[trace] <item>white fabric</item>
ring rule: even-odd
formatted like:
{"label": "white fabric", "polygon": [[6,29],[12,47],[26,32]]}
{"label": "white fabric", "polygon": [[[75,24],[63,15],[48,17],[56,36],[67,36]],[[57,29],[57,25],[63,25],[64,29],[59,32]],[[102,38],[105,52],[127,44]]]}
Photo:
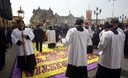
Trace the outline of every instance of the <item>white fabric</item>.
{"label": "white fabric", "polygon": [[[28,35],[30,39],[31,40],[28,40],[24,38],[25,46],[26,55],[29,55],[34,54],[33,50],[32,41],[34,37],[34,35],[31,29],[29,28],[25,28],[25,30],[23,30],[23,34],[26,35]],[[21,31],[17,28],[13,30],[11,35],[13,44],[16,44],[18,40],[22,41],[22,36],[21,38],[22,31]],[[17,50],[18,56],[23,56],[24,54],[23,45],[18,46],[17,44],[17,48],[19,48]]]}
{"label": "white fabric", "polygon": [[118,31],[118,35],[116,35],[111,31],[106,31],[108,32],[103,32],[101,38],[100,37],[101,41],[99,42],[99,46],[98,46],[100,51],[102,51],[102,55],[101,53],[99,60],[99,64],[100,64],[105,67],[112,69],[116,69],[121,68],[122,63],[124,55],[123,56],[124,52],[124,45],[125,35],[122,33]]}
{"label": "white fabric", "polygon": [[120,28],[118,28],[117,31],[118,31],[125,35],[123,30]]}
{"label": "white fabric", "polygon": [[62,39],[62,42],[63,44],[68,46],[69,45],[68,53],[69,51],[68,60],[68,64],[74,65],[77,66],[87,66],[87,45],[92,45],[92,43],[90,35],[88,32],[88,30],[83,27],[84,31],[78,31],[76,28],[76,27],[69,29],[69,31],[68,31],[65,39]]}
{"label": "white fabric", "polygon": [[48,38],[48,43],[56,43],[56,37],[55,30],[48,30],[47,29],[46,34]]}
{"label": "white fabric", "polygon": [[93,26],[89,26],[88,30],[91,36],[92,39],[93,37],[94,31],[92,31],[91,27]]}
{"label": "white fabric", "polygon": [[[102,30],[99,35],[100,40],[100,42],[102,38],[102,34],[105,32],[108,32],[104,30]],[[102,55],[102,52],[104,51],[99,51],[99,53],[97,54]]]}
{"label": "white fabric", "polygon": [[102,30],[99,35],[101,41],[102,34],[105,32],[106,32],[108,31]]}

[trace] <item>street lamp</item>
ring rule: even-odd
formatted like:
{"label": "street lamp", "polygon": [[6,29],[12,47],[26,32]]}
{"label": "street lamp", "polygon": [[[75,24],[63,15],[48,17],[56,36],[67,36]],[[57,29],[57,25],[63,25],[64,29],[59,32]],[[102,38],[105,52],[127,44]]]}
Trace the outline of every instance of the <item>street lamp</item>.
{"label": "street lamp", "polygon": [[21,7],[20,5],[20,10],[17,11],[18,15],[18,16],[20,19],[24,19],[24,12]]}
{"label": "street lamp", "polygon": [[123,25],[123,21],[126,17],[123,13],[122,16],[119,17],[122,19],[122,23]]}
{"label": "street lamp", "polygon": [[[112,18],[114,15],[114,5],[115,3],[114,2],[117,0],[112,0],[113,2],[113,3],[112,7],[113,5],[112,11]],[[112,1],[110,0],[108,0],[110,1]]]}
{"label": "street lamp", "polygon": [[97,6],[96,10],[94,10],[94,14],[96,15],[96,24],[97,26],[98,16],[101,12],[101,8],[100,10]]}

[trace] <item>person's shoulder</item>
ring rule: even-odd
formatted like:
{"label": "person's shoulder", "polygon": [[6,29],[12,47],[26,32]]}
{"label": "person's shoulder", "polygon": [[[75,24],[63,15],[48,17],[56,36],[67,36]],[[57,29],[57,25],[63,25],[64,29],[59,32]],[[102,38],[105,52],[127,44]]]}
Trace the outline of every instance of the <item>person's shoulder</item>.
{"label": "person's shoulder", "polygon": [[72,27],[74,28],[71,28],[67,31],[71,32],[75,32],[77,30],[76,27]]}
{"label": "person's shoulder", "polygon": [[20,29],[16,28],[11,31],[16,31]]}
{"label": "person's shoulder", "polygon": [[33,30],[30,28],[25,28],[25,29],[29,30]]}
{"label": "person's shoulder", "polygon": [[31,32],[35,32],[30,28],[25,28],[25,31]]}
{"label": "person's shoulder", "polygon": [[47,32],[51,31],[49,30],[49,29],[45,31]]}
{"label": "person's shoulder", "polygon": [[115,35],[112,31],[105,31],[102,35],[105,37],[111,37]]}
{"label": "person's shoulder", "polygon": [[122,32],[120,33],[124,34],[124,31],[120,28],[118,28],[117,31]]}
{"label": "person's shoulder", "polygon": [[76,30],[76,27],[72,27],[74,28],[70,28],[69,30]]}

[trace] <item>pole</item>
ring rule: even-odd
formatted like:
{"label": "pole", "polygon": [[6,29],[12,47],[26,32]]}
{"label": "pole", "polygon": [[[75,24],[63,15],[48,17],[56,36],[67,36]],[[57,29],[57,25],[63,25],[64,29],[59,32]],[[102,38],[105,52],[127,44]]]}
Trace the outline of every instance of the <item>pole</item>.
{"label": "pole", "polygon": [[[113,3],[117,0],[112,0],[113,1],[112,6],[112,19],[114,16],[114,7],[115,3]],[[108,0],[110,1],[112,1],[110,0]]]}
{"label": "pole", "polygon": [[98,9],[98,6],[94,12],[95,16],[96,14],[96,26],[98,23],[98,14],[102,13],[101,12],[101,9]]}
{"label": "pole", "polygon": [[98,18],[98,13],[96,13],[96,24],[97,26]]}
{"label": "pole", "polygon": [[[23,48],[25,61],[26,63],[26,53],[25,44],[23,31],[23,25],[22,28],[22,35],[21,33],[22,36]],[[21,24],[23,20],[22,19],[21,17]]]}
{"label": "pole", "polygon": [[112,13],[112,18],[114,15],[114,0],[113,0],[113,4]]}
{"label": "pole", "polygon": [[123,17],[122,19],[122,25],[123,23]]}
{"label": "pole", "polygon": [[25,61],[26,63],[26,52],[25,45],[25,41],[24,40],[25,36],[23,32],[23,26],[24,28],[23,24],[23,20],[24,16],[23,17],[24,12],[21,8],[21,7],[20,5],[20,10],[18,10],[18,14],[20,21],[20,22],[22,26],[21,30],[22,29],[21,35],[22,37],[23,48]]}

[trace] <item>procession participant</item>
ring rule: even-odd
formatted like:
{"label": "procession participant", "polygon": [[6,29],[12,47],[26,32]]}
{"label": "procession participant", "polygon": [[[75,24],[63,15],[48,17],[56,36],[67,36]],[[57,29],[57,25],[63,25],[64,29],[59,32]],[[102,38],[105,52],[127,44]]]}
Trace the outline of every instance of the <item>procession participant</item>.
{"label": "procession participant", "polygon": [[119,21],[116,19],[114,19],[111,21],[112,25],[113,28],[109,31],[105,32],[102,34],[101,39],[98,46],[99,46],[99,50],[103,52],[102,53],[100,56],[98,63],[98,69],[96,74],[96,78],[120,78],[121,71],[121,67],[124,56],[123,52],[124,48],[124,44],[125,36],[122,32],[118,31],[118,25]]}
{"label": "procession participant", "polygon": [[[93,36],[93,32],[91,28],[91,26],[89,26],[88,22],[85,22],[85,27],[88,31],[90,35],[91,39]],[[87,45],[87,54],[92,57],[93,57],[92,52],[93,54],[93,45],[89,45],[88,47]]]}
{"label": "procession participant", "polygon": [[[40,28],[40,24],[39,26],[38,24],[36,30],[35,28],[33,32],[35,36],[34,39],[34,40],[36,43],[36,50],[41,52],[42,52],[42,46],[44,39],[44,31]],[[40,47],[39,48],[39,46],[40,46]],[[39,50],[39,49],[40,49],[41,50]]]}
{"label": "procession participant", "polygon": [[128,22],[127,24],[124,28],[124,32],[126,37],[125,40],[124,53],[124,54],[128,56]]}
{"label": "procession participant", "polygon": [[89,34],[87,29],[83,26],[84,21],[81,19],[77,19],[76,22],[76,27],[74,27],[68,30],[66,37],[63,40],[62,38],[62,42],[66,47],[66,45],[70,47],[69,48],[68,53],[69,51],[68,60],[68,64],[66,72],[66,77],[73,78],[86,78],[88,77],[87,70],[87,47],[88,45],[92,45],[90,34]]}
{"label": "procession participant", "polygon": [[7,38],[5,34],[4,27],[0,26],[0,70],[2,70],[2,69],[5,65],[5,53],[7,48],[7,44],[8,44]]}
{"label": "procession participant", "polygon": [[18,58],[17,63],[17,67],[23,70],[24,71],[28,72],[33,73],[34,69],[36,65],[35,55],[34,54],[32,45],[32,41],[34,37],[34,35],[31,29],[29,28],[25,28],[25,25],[23,20],[17,20],[17,22],[18,28],[17,28],[13,30],[11,35],[12,39],[12,41],[15,45],[16,44]]}
{"label": "procession participant", "polygon": [[104,32],[110,31],[110,30],[112,27],[111,23],[110,25],[109,22],[105,22],[104,27],[103,25],[103,30],[101,31],[99,35],[101,41],[101,37]]}
{"label": "procession participant", "polygon": [[[103,30],[101,31],[99,35],[100,41],[102,40],[102,34],[105,32],[110,31],[110,30],[112,27],[111,23],[110,25],[109,22],[105,22],[104,27],[103,25]],[[99,51],[99,55],[103,54],[102,53],[102,51]]]}
{"label": "procession participant", "polygon": [[56,35],[55,31],[52,27],[51,25],[48,30],[47,29],[46,33],[48,40],[48,48],[55,48],[56,44]]}

